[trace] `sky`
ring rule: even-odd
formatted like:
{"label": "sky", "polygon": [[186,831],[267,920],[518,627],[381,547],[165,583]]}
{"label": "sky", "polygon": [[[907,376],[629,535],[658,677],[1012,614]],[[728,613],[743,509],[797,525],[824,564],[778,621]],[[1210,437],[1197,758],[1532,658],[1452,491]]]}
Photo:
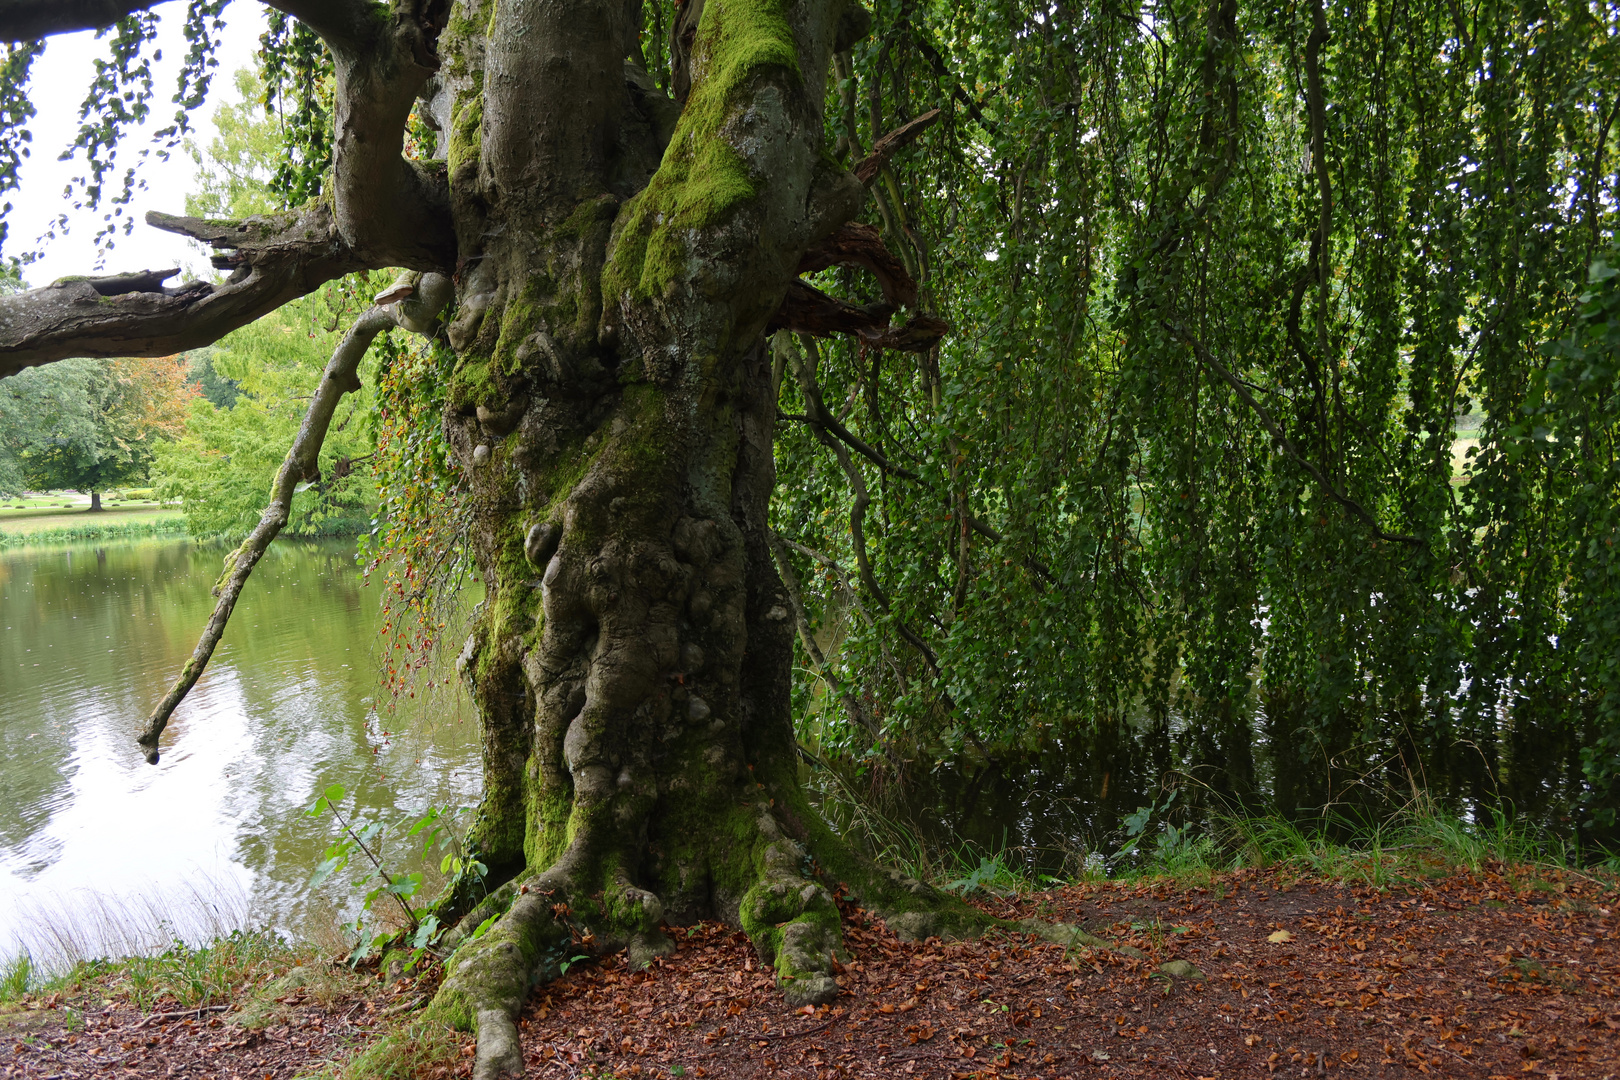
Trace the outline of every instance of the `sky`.
{"label": "sky", "polygon": [[[44,54],[34,61],[28,93],[38,112],[27,125],[33,134],[32,153],[20,167],[20,189],[4,197],[13,204],[4,252],[9,257],[33,249],[53,218],[64,210],[64,190],[72,178],[86,173],[82,152],[66,163],[56,159],[71,143],[81,123],[78,114],[94,75],[94,59],[109,55],[110,41],[89,31],[50,38]],[[144,216],[149,209],[183,215],[186,194],[196,189],[196,165],[178,146],[166,162],[158,161],[155,150],[137,169],[137,183],[145,182],[126,211],[136,222],[131,236],[118,235],[100,268],[95,240],[103,211],[71,213],[69,232],[44,243],[42,258],[22,270],[28,287],[40,287],[64,276],[91,273],[117,273],[179,266],[192,271],[170,280],[169,285],[210,272],[205,254],[187,239],[146,226]],[[107,188],[121,187],[123,171],[144,147],[153,146],[151,132],[171,124],[177,107],[171,102],[185,46],[182,31],[186,3],[172,0],[155,8],[161,19],[157,44],[163,59],[153,64],[154,88],[151,113],[145,125],[127,132]],[[207,102],[192,114],[193,138],[204,147],[215,137],[213,114],[219,102],[236,97],[230,73],[253,64],[265,18],[265,7],[250,0],[237,0],[225,10],[226,26],[216,56],[219,61]]]}

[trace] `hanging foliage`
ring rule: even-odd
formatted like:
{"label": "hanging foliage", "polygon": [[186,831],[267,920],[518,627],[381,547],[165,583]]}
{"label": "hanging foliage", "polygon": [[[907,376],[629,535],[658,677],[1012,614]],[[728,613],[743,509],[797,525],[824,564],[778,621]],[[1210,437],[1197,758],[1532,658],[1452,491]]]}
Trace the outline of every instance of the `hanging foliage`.
{"label": "hanging foliage", "polygon": [[[1601,284],[1577,328],[1581,281],[1613,229],[1618,16],[1604,5],[1370,3],[923,3],[879,2],[875,32],[839,64],[828,107],[840,154],[857,159],[877,136],[938,105],[946,114],[933,133],[882,169],[867,216],[922,284],[921,310],[953,325],[940,347],[920,355],[836,342],[805,362],[835,420],[873,453],[830,444],[797,382],[785,378],[776,527],[789,540],[827,675],[805,657],[800,732],[842,752],[898,739],[927,754],[982,754],[1103,728],[1125,730],[1158,761],[1237,801],[1273,797],[1286,809],[1368,801],[1417,785],[1456,800],[1497,800],[1606,829],[1614,824],[1616,766],[1613,363],[1600,331]],[[860,277],[830,270],[843,296],[862,288]]]}

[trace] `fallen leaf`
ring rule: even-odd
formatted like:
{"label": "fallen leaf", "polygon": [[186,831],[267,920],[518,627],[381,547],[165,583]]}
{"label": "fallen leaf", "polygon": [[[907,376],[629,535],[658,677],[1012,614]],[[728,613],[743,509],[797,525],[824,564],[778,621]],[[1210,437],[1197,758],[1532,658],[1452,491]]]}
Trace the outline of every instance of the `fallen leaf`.
{"label": "fallen leaf", "polygon": [[1294,940],[1293,935],[1287,930],[1277,930],[1268,936],[1267,941],[1274,944],[1287,943]]}

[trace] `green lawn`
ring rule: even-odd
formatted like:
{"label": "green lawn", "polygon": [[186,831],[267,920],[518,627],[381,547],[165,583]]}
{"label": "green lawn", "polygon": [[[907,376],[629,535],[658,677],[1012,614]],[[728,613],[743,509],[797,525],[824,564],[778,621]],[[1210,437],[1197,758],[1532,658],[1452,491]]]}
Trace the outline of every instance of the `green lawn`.
{"label": "green lawn", "polygon": [[160,509],[150,504],[143,507],[112,507],[93,515],[84,510],[77,510],[30,514],[18,512],[0,515],[0,532],[14,536],[27,535],[51,530],[89,526],[114,526],[146,525],[161,522],[181,522],[184,516],[178,509]]}

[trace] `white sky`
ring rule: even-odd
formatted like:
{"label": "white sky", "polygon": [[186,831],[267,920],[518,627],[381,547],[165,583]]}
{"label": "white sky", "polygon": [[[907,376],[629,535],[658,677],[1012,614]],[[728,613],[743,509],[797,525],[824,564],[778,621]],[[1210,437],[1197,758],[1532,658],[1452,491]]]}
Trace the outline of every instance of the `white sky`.
{"label": "white sky", "polygon": [[[87,172],[82,152],[66,163],[55,159],[72,142],[81,122],[77,116],[94,74],[93,60],[109,55],[110,41],[87,32],[50,38],[44,54],[35,60],[28,90],[38,114],[26,125],[33,134],[32,154],[20,167],[21,188],[4,197],[13,204],[4,254],[11,257],[32,250],[53,217],[64,210],[63,190],[73,177]],[[70,231],[45,244],[42,258],[23,270],[24,281],[36,288],[63,276],[90,273],[115,273],[180,266],[189,270],[167,284],[211,272],[205,256],[185,238],[146,226],[144,216],[149,209],[184,214],[185,195],[196,189],[196,167],[183,149],[177,146],[166,163],[158,160],[155,152],[138,166],[135,197],[125,211],[136,223],[130,236],[117,235],[101,269],[96,268],[97,252],[93,239],[102,222],[102,211],[70,213]],[[182,33],[186,4],[170,1],[154,9],[161,17],[156,47],[161,49],[162,60],[153,64],[154,86],[151,114],[143,127],[130,129],[123,139],[115,168],[105,180],[108,191],[121,190],[124,167],[135,163],[140,150],[152,145],[151,132],[171,124],[177,107],[172,103],[179,67],[187,49]],[[215,55],[219,61],[206,103],[192,114],[192,138],[205,147],[214,137],[213,114],[219,102],[236,98],[231,73],[253,64],[265,20],[265,8],[252,0],[237,0],[225,10],[226,27]]]}

